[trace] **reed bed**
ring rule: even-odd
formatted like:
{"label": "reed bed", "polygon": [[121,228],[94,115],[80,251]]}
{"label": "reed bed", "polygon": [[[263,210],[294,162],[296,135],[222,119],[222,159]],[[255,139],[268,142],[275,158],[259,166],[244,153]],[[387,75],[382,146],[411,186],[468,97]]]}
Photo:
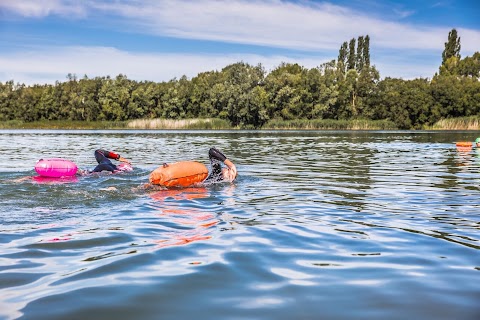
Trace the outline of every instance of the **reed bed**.
{"label": "reed bed", "polygon": [[204,130],[227,129],[232,129],[231,125],[225,120],[219,119],[181,119],[177,120],[171,119],[155,119],[140,119],[132,120],[127,123],[127,129],[164,129],[168,130],[181,129],[193,129]]}
{"label": "reed bed", "polygon": [[361,119],[353,120],[343,120],[321,119],[310,120],[304,119],[300,119],[298,120],[271,120],[264,125],[262,129],[294,130],[298,129],[303,130],[390,130],[397,129],[396,125],[392,122],[387,120],[365,120]]}
{"label": "reed bed", "polygon": [[431,130],[480,130],[480,118],[477,116],[473,116],[469,117],[463,117],[455,118],[443,119],[437,122],[432,126]]}
{"label": "reed bed", "polygon": [[[0,121],[0,129],[113,129],[159,129],[172,130],[176,129],[193,130],[214,130],[237,129],[233,127],[225,120],[213,118],[214,119],[181,119],[177,120],[169,119],[141,119],[126,121],[87,121],[45,120],[30,122],[25,122],[21,120],[16,120]],[[306,119],[288,120],[280,120],[277,119],[268,121],[261,129],[288,130],[393,130],[397,129],[396,125],[392,122],[387,120],[366,120],[362,119],[352,120],[343,120],[321,119],[310,120]],[[464,117],[443,119],[430,126],[425,126],[424,129],[429,130],[480,130],[480,116]]]}

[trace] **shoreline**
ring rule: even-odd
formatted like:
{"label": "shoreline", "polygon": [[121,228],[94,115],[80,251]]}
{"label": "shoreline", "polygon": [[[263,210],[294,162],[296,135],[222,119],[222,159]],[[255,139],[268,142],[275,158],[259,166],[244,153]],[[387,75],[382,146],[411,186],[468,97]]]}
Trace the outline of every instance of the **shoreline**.
{"label": "shoreline", "polygon": [[231,126],[226,120],[218,119],[183,119],[179,120],[163,119],[141,119],[126,121],[66,121],[62,120],[46,121],[25,122],[18,120],[0,121],[0,129],[5,130],[11,129],[24,130],[114,130],[211,130],[232,130],[265,131],[269,130],[288,131],[300,130],[311,131],[333,131],[337,130],[344,131],[376,131],[380,130],[385,131],[480,131],[480,127],[476,118],[471,120],[476,120],[474,124],[464,118],[455,118],[440,121],[433,125],[415,129],[400,129],[392,122],[388,120],[364,120],[360,119],[350,120],[336,120],[326,119],[308,120],[304,119],[292,120],[272,120],[268,122],[261,128],[244,128],[237,126]]}

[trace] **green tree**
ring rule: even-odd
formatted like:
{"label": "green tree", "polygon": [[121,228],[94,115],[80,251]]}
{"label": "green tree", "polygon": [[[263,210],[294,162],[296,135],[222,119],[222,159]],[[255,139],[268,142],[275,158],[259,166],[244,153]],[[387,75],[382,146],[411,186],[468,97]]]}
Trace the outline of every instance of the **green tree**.
{"label": "green tree", "polygon": [[37,108],[37,102],[40,98],[41,92],[38,85],[36,85],[29,87],[23,84],[14,89],[19,91],[16,95],[16,102],[13,106],[14,110],[14,118],[22,120],[26,122],[31,122],[39,120],[39,116]]}
{"label": "green tree", "polygon": [[467,57],[459,61],[458,68],[458,73],[460,76],[471,77],[476,78],[476,79],[480,78],[480,52],[475,52],[472,57]]}
{"label": "green tree", "polygon": [[265,87],[269,97],[269,101],[267,114],[270,119],[280,118],[286,120],[294,119],[296,114],[298,113],[297,108],[300,109],[302,107],[301,102],[302,87],[303,76],[305,72],[304,68],[297,64],[282,63],[267,76],[265,80]]}
{"label": "green tree", "polygon": [[162,104],[162,113],[160,117],[170,119],[181,119],[184,115],[184,111],[182,108],[182,103],[179,97],[179,89],[180,85],[178,80],[174,79],[174,80],[169,81],[169,85],[165,93],[161,96],[160,101],[161,106]]}
{"label": "green tree", "polygon": [[431,94],[435,102],[434,107],[434,113],[440,118],[461,117],[473,114],[467,111],[471,109],[468,102],[466,87],[466,78],[459,78],[453,75],[445,75],[443,76],[438,76],[433,78],[431,84]]}
{"label": "green tree", "polygon": [[348,49],[348,44],[347,42],[343,42],[342,46],[340,47],[338,56],[337,65],[337,70],[339,75],[341,79],[343,79],[346,72],[347,63]]}
{"label": "green tree", "polygon": [[220,73],[216,71],[212,71],[210,72],[204,72],[197,75],[196,77],[192,78],[192,91],[190,99],[191,103],[190,108],[192,109],[191,113],[203,118],[212,117],[217,117],[219,112],[218,106],[213,103],[215,99],[213,96],[217,94],[213,91],[214,86],[222,82]]}
{"label": "green tree", "polygon": [[347,73],[344,81],[339,82],[338,87],[338,97],[335,109],[336,109],[336,119],[348,119],[356,117],[358,115],[357,106],[357,99],[358,95],[357,88],[358,72],[354,69],[350,69]]}
{"label": "green tree", "polygon": [[320,119],[333,118],[333,114],[335,113],[334,107],[338,97],[337,82],[337,71],[335,67],[335,61],[333,60],[308,71],[305,76],[306,82],[306,88],[307,94],[304,102],[306,106],[305,110],[306,114],[302,116],[309,119]]}
{"label": "green tree", "polygon": [[402,79],[386,78],[378,83],[376,91],[371,97],[371,102],[373,107],[371,119],[375,120],[382,119],[392,120],[400,129],[419,129],[432,121],[431,111],[433,104],[433,99],[430,93],[429,87],[429,83],[427,79],[418,79],[406,81]]}
{"label": "green tree", "polygon": [[93,79],[89,79],[85,76],[84,78],[79,81],[79,93],[80,101],[76,110],[75,111],[75,118],[79,120],[89,121],[93,121],[98,120],[101,113],[101,107],[99,103],[99,94],[103,84],[105,78],[97,77]]}
{"label": "green tree", "polygon": [[155,83],[151,82],[142,82],[135,85],[130,96],[130,100],[127,106],[127,119],[138,119],[147,116],[151,115],[152,111],[157,104],[158,100]]}
{"label": "green tree", "polygon": [[256,125],[252,123],[245,122],[245,118],[242,118],[242,114],[240,111],[246,104],[255,101],[255,99],[249,99],[250,93],[258,86],[263,86],[265,71],[261,65],[253,66],[242,62],[226,66],[221,72],[225,88],[225,100],[226,104],[219,115],[230,121],[233,126],[245,126]]}
{"label": "green tree", "polygon": [[370,67],[370,47],[369,49],[370,43],[370,39],[369,35],[366,35],[364,39],[362,57],[363,55],[363,65],[366,67]]}
{"label": "green tree", "polygon": [[269,118],[266,111],[268,102],[268,96],[264,88],[260,86],[256,86],[251,90],[245,93],[242,93],[237,101],[238,105],[238,121],[239,125],[243,128],[259,128],[264,125]]}
{"label": "green tree", "polygon": [[455,75],[459,72],[457,68],[461,58],[460,53],[461,44],[460,46],[460,37],[458,37],[456,29],[452,29],[449,33],[447,42],[445,42],[445,48],[442,54],[442,63],[439,71],[440,75]]}
{"label": "green tree", "polygon": [[442,53],[442,65],[444,65],[448,59],[452,57],[456,57],[459,61],[461,57],[460,54],[461,45],[460,42],[460,38],[457,34],[457,30],[456,29],[452,29],[449,33],[447,42],[445,42],[445,48],[443,52]]}
{"label": "green tree", "polygon": [[357,43],[356,63],[356,70],[359,72],[361,72],[364,66],[365,61],[364,60],[364,37],[359,35]]}
{"label": "green tree", "polygon": [[132,83],[125,75],[120,74],[114,79],[107,77],[103,82],[103,84],[99,92],[99,101],[101,108],[101,113],[98,120],[117,121],[121,121],[126,120],[127,108],[130,98]]}
{"label": "green tree", "polygon": [[58,101],[55,94],[55,87],[48,85],[41,89],[42,92],[39,100],[36,104],[36,108],[39,120],[58,120],[58,111],[60,108]]}
{"label": "green tree", "polygon": [[0,121],[13,120],[14,118],[13,109],[14,111],[14,105],[16,101],[16,97],[14,95],[14,83],[12,79],[4,84],[0,83]]}
{"label": "green tree", "polygon": [[355,50],[355,46],[356,42],[355,38],[352,38],[349,43],[349,49],[348,62],[347,69],[350,70],[355,69],[356,57]]}

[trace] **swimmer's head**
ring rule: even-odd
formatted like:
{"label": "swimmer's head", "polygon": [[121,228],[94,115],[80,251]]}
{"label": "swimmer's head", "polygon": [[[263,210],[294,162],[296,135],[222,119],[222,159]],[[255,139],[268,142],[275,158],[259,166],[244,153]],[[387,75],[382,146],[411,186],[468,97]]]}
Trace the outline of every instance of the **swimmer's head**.
{"label": "swimmer's head", "polygon": [[229,167],[227,168],[223,168],[222,171],[223,179],[227,181],[232,182],[236,179],[238,173],[237,172],[236,166],[228,159],[227,159],[223,162]]}
{"label": "swimmer's head", "polygon": [[119,164],[118,163],[117,167],[119,171],[133,171],[133,167],[130,164],[123,162]]}
{"label": "swimmer's head", "polygon": [[475,141],[476,144],[479,144],[480,142],[480,137],[478,137]]}
{"label": "swimmer's head", "polygon": [[238,174],[237,173],[236,171],[230,170],[226,168],[223,168],[222,170],[222,174],[225,181],[233,182],[236,178]]}

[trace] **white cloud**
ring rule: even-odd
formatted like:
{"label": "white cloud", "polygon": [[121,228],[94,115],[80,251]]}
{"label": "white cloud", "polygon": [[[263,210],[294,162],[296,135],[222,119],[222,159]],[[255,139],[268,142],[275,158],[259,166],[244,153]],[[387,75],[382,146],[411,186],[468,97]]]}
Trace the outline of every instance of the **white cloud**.
{"label": "white cloud", "polygon": [[45,17],[52,14],[67,16],[75,15],[78,16],[84,16],[87,9],[77,2],[79,1],[65,0],[1,0],[0,7],[22,16],[29,17]]}
{"label": "white cloud", "polygon": [[[325,2],[304,1],[292,2],[277,0],[155,0],[134,1],[130,0],[107,1],[41,0],[1,0],[0,6],[26,16],[45,16],[49,14],[65,15],[67,19],[73,14],[86,16],[104,13],[103,19],[114,19],[113,24],[120,28],[135,32],[188,39],[205,40],[266,46],[302,50],[316,51],[338,49],[342,42],[361,35],[370,34],[372,46],[387,48],[425,50],[442,50],[451,27],[434,27],[426,25],[416,25],[384,20],[347,8]],[[480,37],[480,30],[459,29],[462,40],[462,48],[467,55],[477,50]]]}
{"label": "white cloud", "polygon": [[406,18],[416,13],[415,12],[414,10],[409,10],[393,9],[394,12],[402,19]]}
{"label": "white cloud", "polygon": [[[330,59],[320,56],[315,57],[247,54],[196,54],[163,53],[159,54],[149,53],[134,53],[106,47],[48,47],[29,52],[10,54],[0,54],[0,63],[3,67],[0,73],[0,81],[13,80],[24,84],[47,83],[52,84],[56,81],[64,81],[68,73],[76,74],[80,78],[86,74],[89,78],[100,76],[109,76],[114,77],[121,73],[137,81],[149,80],[158,82],[171,80],[185,75],[191,78],[201,72],[219,70],[230,64],[242,61],[254,65],[261,63],[268,73],[282,62],[297,63],[308,68],[316,67]],[[434,66],[411,64],[410,70],[405,70],[403,62],[391,63],[385,62],[381,59],[378,66],[383,76],[399,77],[407,75],[411,78],[418,77],[431,77],[438,67]]]}
{"label": "white cloud", "polygon": [[282,62],[295,62],[313,67],[325,61],[314,58],[291,58],[284,56],[265,56],[250,54],[212,55],[171,53],[167,54],[135,53],[104,47],[68,47],[64,48],[52,47],[40,49],[34,52],[17,54],[0,55],[0,65],[4,66],[0,75],[0,80],[6,81],[11,80],[27,84],[40,83],[53,83],[57,80],[64,80],[67,74],[71,73],[81,77],[85,74],[91,78],[97,76],[115,76],[121,73],[126,74],[129,78],[137,80],[166,81],[185,75],[190,78],[204,71],[220,70],[230,64],[242,61],[255,65],[261,62],[267,70],[271,70]]}
{"label": "white cloud", "polygon": [[[260,45],[302,50],[319,50],[338,49],[342,42],[361,35],[369,34],[377,46],[401,49],[435,50],[442,49],[451,27],[433,27],[395,22],[383,20],[350,9],[325,2],[317,3],[304,1],[297,3],[275,0],[254,1],[242,0],[221,0],[217,1],[205,0],[190,1],[186,0],[166,0],[162,1],[124,2],[92,4],[96,9],[115,14],[129,21],[140,32],[182,38]],[[462,29],[471,35],[464,39],[463,48],[470,52],[478,49],[478,42],[473,42],[480,37],[480,31]]]}
{"label": "white cloud", "polygon": [[[0,0],[0,9],[6,9],[19,15],[38,18],[54,15],[87,19],[95,15],[96,22],[105,23],[102,28],[115,27],[123,31],[180,38],[244,44],[299,50],[303,54],[279,55],[256,54],[255,48],[249,53],[227,54],[175,53],[173,48],[170,53],[136,53],[103,47],[45,47],[31,52],[21,51],[0,54],[0,81],[13,80],[26,83],[52,83],[57,80],[64,80],[67,73],[74,73],[81,77],[86,73],[89,77],[124,74],[135,80],[167,81],[185,75],[192,77],[203,71],[218,70],[231,63],[243,61],[253,64],[262,63],[268,71],[282,62],[295,62],[310,69],[336,57],[341,43],[359,35],[369,34],[373,64],[377,66],[382,76],[410,78],[421,77],[430,77],[437,71],[441,55],[450,27],[437,27],[407,24],[384,20],[326,2],[303,1],[295,2],[276,0],[195,0],[146,0],[86,1],[64,0]],[[480,30],[457,28],[461,38],[462,56],[467,56],[480,49]],[[407,53],[424,57],[420,61]],[[30,48],[26,40],[25,47]]]}
{"label": "white cloud", "polygon": [[[480,51],[480,33],[479,31],[461,28],[457,28],[458,35],[460,36],[461,40],[461,50],[462,56],[472,55],[474,53]],[[446,42],[447,35],[443,41]],[[442,51],[444,47],[442,45]]]}

